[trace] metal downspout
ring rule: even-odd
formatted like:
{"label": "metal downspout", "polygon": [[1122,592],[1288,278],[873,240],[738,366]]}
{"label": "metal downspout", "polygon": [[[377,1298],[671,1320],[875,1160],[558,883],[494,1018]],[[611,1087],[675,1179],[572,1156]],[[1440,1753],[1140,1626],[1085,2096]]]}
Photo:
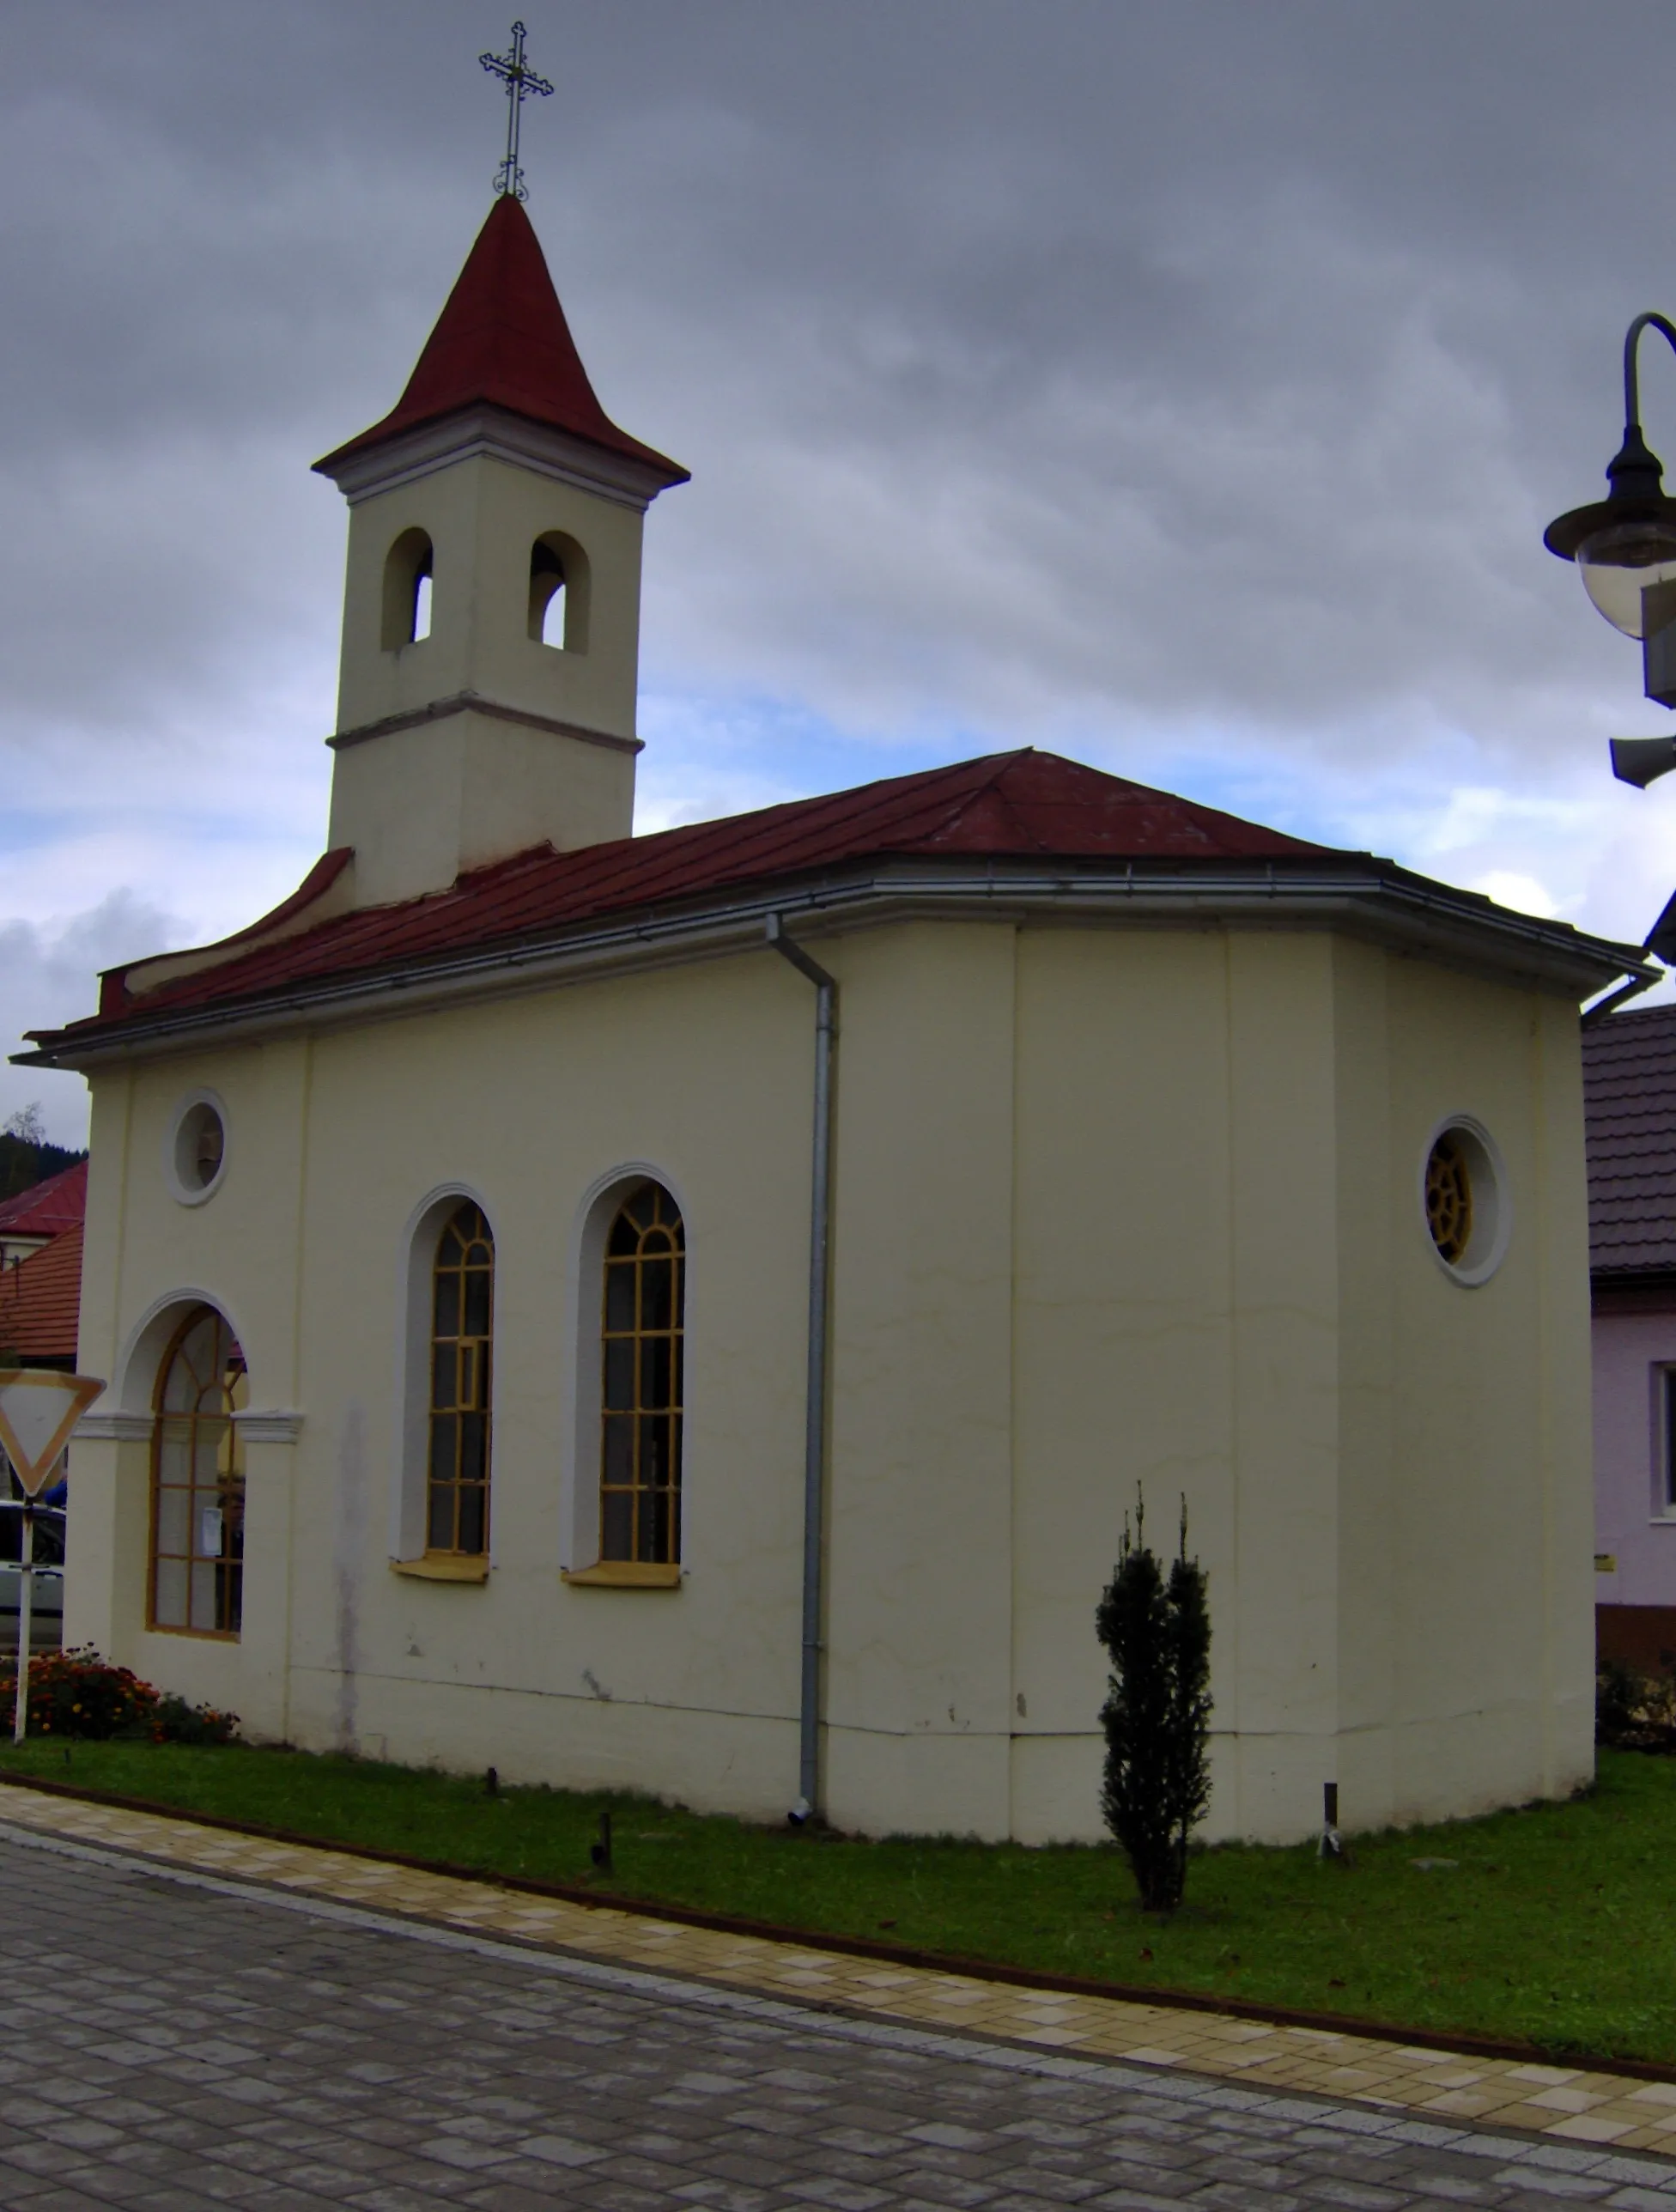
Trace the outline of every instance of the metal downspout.
{"label": "metal downspout", "polygon": [[797,1824],[819,1816],[819,1771],[821,1630],[823,1597],[823,1514],[827,1435],[829,1259],[832,1185],[831,1109],[837,990],[836,981],[786,934],[779,915],[769,915],[766,921],[767,943],[817,987],[817,1005],[811,1170],[811,1205],[807,1331],[799,1798],[789,1816]]}

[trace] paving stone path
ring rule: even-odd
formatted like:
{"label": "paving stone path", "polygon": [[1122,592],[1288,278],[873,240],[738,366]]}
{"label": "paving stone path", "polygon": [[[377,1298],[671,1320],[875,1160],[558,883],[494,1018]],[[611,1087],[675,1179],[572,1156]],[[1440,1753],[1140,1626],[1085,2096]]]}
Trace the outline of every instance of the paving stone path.
{"label": "paving stone path", "polygon": [[88,2207],[413,2212],[441,2205],[643,2212],[682,2205],[733,2212],[1041,2211],[1076,2204],[1155,2212],[1395,2212],[1408,2205],[1502,2206],[1560,2212],[1558,2198],[1635,2212],[1676,2212],[1676,2162],[1541,2141],[959,2037],[899,2023],[835,2015],[781,2000],[493,1939],[16,1832],[0,1846],[5,1979],[0,1992],[0,2207],[47,2212]]}

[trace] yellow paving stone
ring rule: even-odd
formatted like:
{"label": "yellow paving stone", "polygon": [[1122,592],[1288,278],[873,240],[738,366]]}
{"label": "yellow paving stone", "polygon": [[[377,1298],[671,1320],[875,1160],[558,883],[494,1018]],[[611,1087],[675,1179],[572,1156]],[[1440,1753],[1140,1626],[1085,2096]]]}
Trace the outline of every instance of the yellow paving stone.
{"label": "yellow paving stone", "polygon": [[1613,2142],[1631,2131],[1631,2123],[1611,2120],[1598,2113],[1576,2115],[1547,2131],[1555,2136],[1572,2140],[1598,2142]]}
{"label": "yellow paving stone", "polygon": [[957,2025],[1046,2047],[1078,2049],[1152,2067],[1179,2068],[1274,2088],[1344,2097],[1381,2109],[1408,2109],[1676,2157],[1676,2083],[1643,2082],[1610,2072],[1463,2057],[1423,2044],[1396,2044],[1343,2030],[1269,2023],[1132,2000],[1006,1984],[664,1921],[381,1863],[331,1850],[238,1836],[182,1820],[8,1789],[0,1796],[0,1818],[8,1822],[303,1892],[392,1909],[469,1929],[559,1943],[585,1954],[796,1996],[817,1996],[877,2014],[944,2027]]}
{"label": "yellow paving stone", "polygon": [[1533,2094],[1527,2100],[1531,2104],[1569,2114],[1588,2112],[1595,2104],[1602,2100],[1598,2094],[1579,2087],[1545,2089]]}

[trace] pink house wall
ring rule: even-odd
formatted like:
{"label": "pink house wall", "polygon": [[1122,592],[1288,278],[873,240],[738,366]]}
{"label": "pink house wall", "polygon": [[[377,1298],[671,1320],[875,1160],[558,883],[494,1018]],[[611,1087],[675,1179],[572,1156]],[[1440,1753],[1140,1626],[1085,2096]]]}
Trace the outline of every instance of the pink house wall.
{"label": "pink house wall", "polygon": [[1656,1367],[1676,1363],[1676,1312],[1597,1313],[1593,1324],[1594,1458],[1597,1553],[1615,1555],[1617,1572],[1596,1576],[1596,1605],[1676,1607],[1676,1513],[1663,1510]]}

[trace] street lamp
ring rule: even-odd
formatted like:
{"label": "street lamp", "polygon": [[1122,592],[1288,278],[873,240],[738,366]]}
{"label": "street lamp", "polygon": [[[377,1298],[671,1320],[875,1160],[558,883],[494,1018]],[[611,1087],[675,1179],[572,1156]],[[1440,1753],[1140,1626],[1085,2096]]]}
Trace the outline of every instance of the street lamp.
{"label": "street lamp", "polygon": [[[1607,467],[1608,493],[1605,499],[1562,514],[1548,526],[1543,542],[1558,556],[1575,561],[1591,601],[1612,627],[1643,643],[1645,695],[1667,707],[1676,707],[1676,501],[1663,490],[1662,465],[1644,441],[1639,418],[1637,348],[1643,330],[1654,326],[1676,350],[1676,325],[1660,313],[1638,314],[1627,329],[1624,351],[1624,428],[1622,447]],[[1614,775],[1642,787],[1676,766],[1676,738],[1612,741]]]}

